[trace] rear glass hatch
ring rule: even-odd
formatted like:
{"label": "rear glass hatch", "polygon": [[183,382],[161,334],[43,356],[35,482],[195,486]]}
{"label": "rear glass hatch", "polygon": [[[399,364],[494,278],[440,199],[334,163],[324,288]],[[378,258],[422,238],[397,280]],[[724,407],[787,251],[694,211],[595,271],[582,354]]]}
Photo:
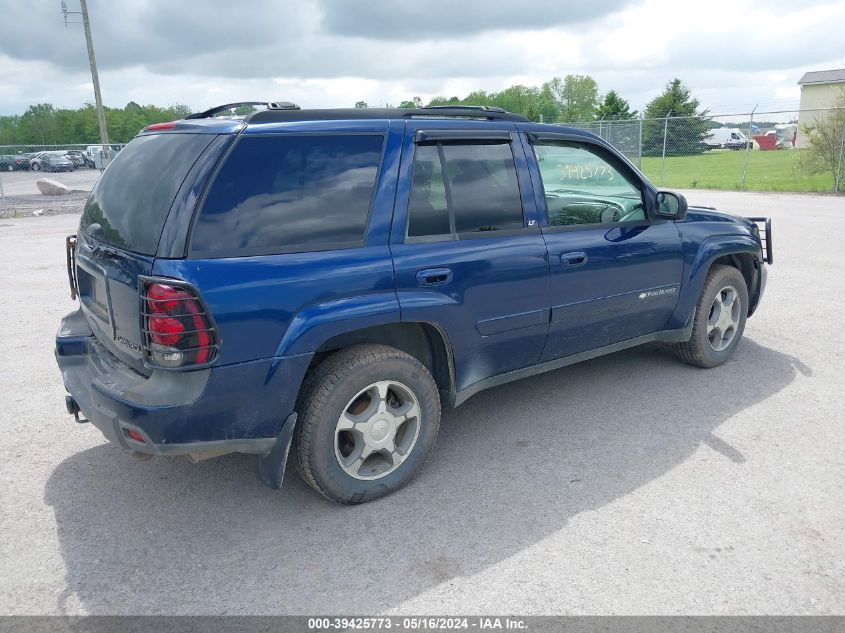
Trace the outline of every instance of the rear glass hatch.
{"label": "rear glass hatch", "polygon": [[151,274],[160,239],[169,213],[179,190],[197,160],[215,139],[215,134],[171,133],[140,135],[118,153],[95,186],[86,202],[77,235],[76,264],[76,281],[82,310],[97,339],[115,355],[138,371],[149,373],[144,366],[141,333],[141,304],[139,292],[139,276]]}

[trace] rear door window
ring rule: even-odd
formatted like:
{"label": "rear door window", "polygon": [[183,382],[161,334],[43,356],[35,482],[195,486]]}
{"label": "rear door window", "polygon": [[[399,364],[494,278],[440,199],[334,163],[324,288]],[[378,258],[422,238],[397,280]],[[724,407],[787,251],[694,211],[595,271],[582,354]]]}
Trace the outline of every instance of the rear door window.
{"label": "rear door window", "polygon": [[454,231],[454,227],[450,225],[450,217],[438,147],[434,145],[419,145],[416,150],[413,177],[409,203],[410,211],[407,235],[412,237],[441,235],[450,236]]}
{"label": "rear door window", "polygon": [[384,135],[277,135],[243,136],[226,159],[209,190],[193,231],[192,252],[194,256],[215,256],[265,254],[350,247],[362,244],[384,145]]}
{"label": "rear door window", "polygon": [[[155,254],[166,218],[178,190],[195,161],[215,137],[211,135],[167,133],[137,137],[118,153],[93,189],[86,203],[80,223],[80,233],[92,235],[98,240],[131,251],[147,255]],[[94,224],[99,225],[96,231],[89,230]]]}
{"label": "rear door window", "polygon": [[523,212],[517,175],[510,143],[470,142],[442,142],[435,144],[421,144],[417,146],[409,205],[408,237],[430,239],[437,236],[450,240],[453,235],[466,237],[524,228]]}

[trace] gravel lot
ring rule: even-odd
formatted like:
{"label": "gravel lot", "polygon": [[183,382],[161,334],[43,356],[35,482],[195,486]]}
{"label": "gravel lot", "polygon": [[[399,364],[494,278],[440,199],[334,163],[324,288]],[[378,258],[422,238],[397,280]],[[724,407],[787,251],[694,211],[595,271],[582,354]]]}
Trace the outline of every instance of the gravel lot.
{"label": "gravel lot", "polygon": [[[0,218],[23,217],[33,215],[53,215],[79,211],[101,172],[94,169],[79,169],[73,172],[46,173],[41,171],[0,172],[0,183],[5,197],[0,198]],[[49,178],[60,182],[70,187],[72,191],[69,195],[59,196],[44,196],[38,190],[36,182],[39,178]]]}
{"label": "gravel lot", "polygon": [[841,253],[845,232],[845,197],[739,194],[689,191],[690,201],[774,219],[776,261],[760,312],[749,321],[745,340],[729,364],[707,371],[683,366],[658,346],[628,351],[484,392],[445,416],[438,443],[427,466],[409,488],[377,502],[349,509],[322,501],[291,472],[282,491],[274,492],[257,483],[252,456],[229,456],[194,465],[180,458],[142,461],[107,445],[92,425],[76,425],[63,409],[64,390],[52,357],[52,338],[61,316],[74,308],[67,291],[63,239],[77,224],[74,215],[0,220],[1,319],[4,329],[0,379],[3,395],[0,469],[0,613],[189,614],[339,613],[694,614],[845,614],[845,416],[843,412],[845,269]]}
{"label": "gravel lot", "polygon": [[86,168],[68,172],[19,171],[11,172],[0,172],[0,177],[5,195],[9,197],[32,195],[41,195],[35,183],[40,178],[47,178],[59,181],[73,189],[85,191],[90,191],[100,175],[100,170]]}

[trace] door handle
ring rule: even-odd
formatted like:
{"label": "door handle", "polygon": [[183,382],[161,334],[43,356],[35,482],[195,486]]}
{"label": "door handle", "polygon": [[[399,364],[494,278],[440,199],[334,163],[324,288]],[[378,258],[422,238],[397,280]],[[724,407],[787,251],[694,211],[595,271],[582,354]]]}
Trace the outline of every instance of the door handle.
{"label": "door handle", "polygon": [[573,252],[571,253],[565,253],[560,256],[560,261],[565,265],[571,267],[583,266],[588,260],[587,254],[583,252]]}
{"label": "door handle", "polygon": [[416,279],[419,286],[434,286],[446,284],[450,282],[452,278],[452,271],[447,268],[434,268],[432,269],[426,269],[419,271],[416,275]]}

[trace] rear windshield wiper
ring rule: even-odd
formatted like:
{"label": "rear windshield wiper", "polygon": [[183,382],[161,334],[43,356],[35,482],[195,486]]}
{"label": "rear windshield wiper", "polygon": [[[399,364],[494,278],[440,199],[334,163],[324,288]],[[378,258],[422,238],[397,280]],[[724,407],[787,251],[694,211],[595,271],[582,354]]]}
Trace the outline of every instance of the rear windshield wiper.
{"label": "rear windshield wiper", "polygon": [[127,258],[126,254],[119,250],[102,244],[96,243],[92,248],[92,254],[99,257],[108,257],[116,259],[125,259]]}
{"label": "rear windshield wiper", "polygon": [[83,240],[90,249],[93,255],[100,257],[109,257],[113,258],[126,259],[127,255],[119,249],[107,245],[97,238],[102,232],[102,227],[97,223],[92,223],[82,232],[83,236]]}

